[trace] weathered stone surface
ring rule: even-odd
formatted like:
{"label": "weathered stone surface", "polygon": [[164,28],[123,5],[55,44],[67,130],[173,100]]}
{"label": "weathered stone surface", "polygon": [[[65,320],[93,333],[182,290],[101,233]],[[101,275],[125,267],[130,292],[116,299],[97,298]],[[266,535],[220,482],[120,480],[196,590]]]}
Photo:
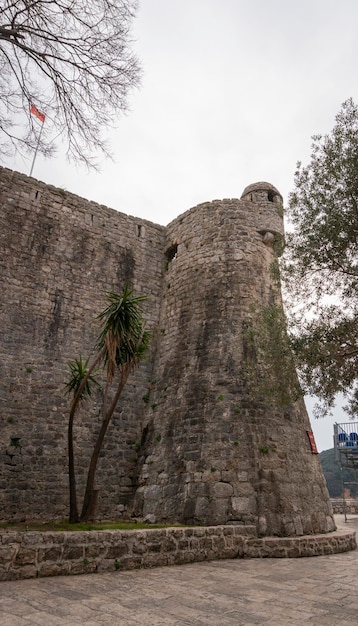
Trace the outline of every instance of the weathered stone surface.
{"label": "weathered stone surface", "polygon": [[[0,168],[0,210],[1,218],[0,241],[1,304],[0,317],[2,330],[0,344],[0,403],[1,407],[0,464],[1,501],[0,519],[62,518],[68,513],[67,449],[66,439],[69,399],[63,392],[68,360],[91,353],[99,327],[95,316],[104,307],[104,291],[120,291],[128,280],[137,293],[149,294],[145,310],[148,328],[157,327],[164,267],[165,231],[163,227],[112,210],[6,169]],[[148,359],[133,373],[123,395],[123,400],[115,414],[98,470],[99,516],[115,517],[121,514],[133,489],[133,478],[138,455],[133,447],[142,440],[145,405],[142,398],[148,391],[153,361],[152,351]],[[94,435],[99,426],[101,398],[99,394],[92,410],[89,404],[76,421],[74,428],[79,496],[83,491],[85,476]],[[18,448],[11,444],[17,438]]]}
{"label": "weathered stone surface", "polygon": [[[26,533],[19,533],[15,544],[0,548],[0,580],[12,580],[42,576],[50,576],[130,569],[217,559],[253,557],[293,557],[329,554],[356,549],[355,533],[351,531],[340,531],[325,535],[314,535],[302,537],[278,538],[267,537],[261,539],[252,536],[252,532],[256,532],[256,527],[251,527],[251,534],[246,527],[232,526],[212,526],[204,528],[169,528],[161,530],[155,529],[125,532],[121,531],[102,531],[66,533],[36,533],[38,541],[32,541],[32,549],[24,548]],[[5,532],[0,536],[0,540],[7,536]]]}
{"label": "weathered stone surface", "polygon": [[17,553],[15,558],[16,562],[17,565],[22,566],[27,565],[31,565],[35,564],[36,560],[36,551],[33,549],[26,549],[28,548],[21,547]]}
{"label": "weathered stone surface", "polygon": [[[280,410],[266,407],[245,392],[243,366],[247,353],[243,330],[255,306],[261,309],[273,300],[272,264],[276,257],[275,243],[283,237],[282,197],[269,183],[256,183],[246,188],[241,199],[215,200],[190,209],[165,227],[117,212],[6,169],[0,168],[1,253],[0,268],[2,279],[0,365],[0,400],[3,422],[0,437],[1,518],[6,519],[53,518],[66,516],[68,508],[67,449],[66,435],[69,401],[63,394],[68,360],[91,352],[98,329],[96,314],[104,307],[103,291],[120,291],[128,281],[137,293],[148,294],[144,315],[154,335],[149,357],[132,375],[111,424],[98,468],[99,517],[148,516],[152,519],[205,524],[241,523],[255,526],[258,533],[281,536],[325,532],[333,527],[332,511],[318,457],[312,454],[307,434],[311,427],[302,401]],[[93,408],[87,407],[75,420],[75,450],[78,492],[83,493],[88,461],[101,418],[101,395],[98,391]],[[69,539],[62,546],[63,554],[87,559]],[[19,559],[31,558],[22,550]],[[52,548],[45,545],[41,558]],[[30,534],[26,546],[33,548]]]}
{"label": "weathered stone surface", "polygon": [[[268,183],[259,183],[246,189],[241,200],[218,200],[195,207],[174,220],[167,228],[167,250],[175,245],[175,258],[168,257],[159,323],[161,330],[154,368],[152,394],[155,410],[148,412],[149,434],[143,454],[151,457],[151,465],[145,465],[145,474],[139,475],[140,499],[135,496],[135,508],[162,519],[208,524],[235,521],[256,525],[257,533],[280,535],[325,532],[332,527],[332,512],[318,458],[312,454],[307,435],[310,425],[304,405],[300,401],[284,409],[264,408],[245,394],[242,365],[245,358],[243,327],[252,314],[252,306],[261,308],[270,304],[274,287],[270,270],[276,256],[273,240],[283,235],[282,200],[277,191]],[[152,497],[154,486],[160,486],[160,490]],[[158,468],[163,472],[159,481]]]}
{"label": "weathered stone surface", "polygon": [[333,510],[335,514],[354,513],[358,513],[358,501],[356,500],[333,500],[332,503]]}

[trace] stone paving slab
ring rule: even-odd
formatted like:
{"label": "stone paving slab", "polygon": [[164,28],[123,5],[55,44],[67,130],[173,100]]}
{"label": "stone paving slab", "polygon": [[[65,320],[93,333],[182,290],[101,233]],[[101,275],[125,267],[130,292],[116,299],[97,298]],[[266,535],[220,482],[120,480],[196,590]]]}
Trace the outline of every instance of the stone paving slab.
{"label": "stone paving slab", "polygon": [[[114,626],[262,626],[358,626],[358,551],[319,557],[292,559],[265,559],[227,560],[145,570],[137,570],[90,575],[25,580],[0,583],[0,626],[75,626],[79,624],[98,626],[110,624]],[[358,529],[358,518],[350,519],[344,524],[341,517],[336,521],[339,527]]]}

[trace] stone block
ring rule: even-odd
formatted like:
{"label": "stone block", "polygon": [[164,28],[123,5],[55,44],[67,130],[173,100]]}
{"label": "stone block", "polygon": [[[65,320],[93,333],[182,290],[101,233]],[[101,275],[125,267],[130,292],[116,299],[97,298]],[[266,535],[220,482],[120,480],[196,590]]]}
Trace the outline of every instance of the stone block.
{"label": "stone block", "polygon": [[55,562],[61,559],[62,551],[62,547],[59,545],[55,546],[47,547],[42,547],[38,548],[37,553],[37,558],[39,565],[43,561],[50,561]]}
{"label": "stone block", "polygon": [[11,562],[14,558],[16,554],[16,547],[11,545],[5,546],[1,546],[0,544],[0,567],[6,565],[6,563]]}
{"label": "stone block", "polygon": [[64,545],[63,549],[62,558],[66,561],[70,561],[82,559],[84,558],[84,546],[82,545]]}
{"label": "stone block", "polygon": [[23,548],[21,545],[16,555],[15,561],[16,565],[22,566],[29,565],[35,565],[37,561],[37,553],[36,548],[32,549],[28,548]]}
{"label": "stone block", "polygon": [[236,514],[243,514],[251,511],[252,505],[250,498],[246,497],[232,497],[231,500],[233,512]]}
{"label": "stone block", "polygon": [[231,484],[224,482],[219,482],[214,484],[213,489],[213,494],[214,498],[229,498],[233,493],[233,488]]}
{"label": "stone block", "polygon": [[[105,555],[105,558],[112,559],[116,559],[116,558],[120,559],[129,554],[129,549],[128,545],[124,542],[117,542],[112,545],[108,546],[104,548],[102,554]],[[134,545],[138,548],[136,552],[140,553],[144,552],[146,548],[144,544],[139,543]],[[133,553],[134,551],[133,545],[132,549]],[[143,546],[143,550],[139,549]],[[86,554],[87,556],[87,549]]]}

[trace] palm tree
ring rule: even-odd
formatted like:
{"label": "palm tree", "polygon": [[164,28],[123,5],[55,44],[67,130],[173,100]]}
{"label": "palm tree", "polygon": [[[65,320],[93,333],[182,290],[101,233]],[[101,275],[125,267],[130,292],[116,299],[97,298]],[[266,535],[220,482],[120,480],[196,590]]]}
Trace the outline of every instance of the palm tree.
{"label": "palm tree", "polygon": [[[69,432],[73,424],[73,418],[81,396],[96,367],[102,365],[105,370],[106,376],[103,405],[102,421],[90,461],[85,492],[80,520],[87,521],[93,518],[95,513],[97,493],[94,487],[97,466],[105,435],[116,407],[129,375],[133,369],[145,356],[151,335],[149,331],[145,330],[141,304],[147,296],[133,296],[133,292],[127,284],[122,295],[111,292],[107,293],[108,305],[97,317],[102,323],[102,328],[97,343],[97,354],[93,362],[82,379],[72,403],[70,415]],[[76,512],[73,502],[73,484],[70,488],[70,511]],[[69,455],[69,469],[72,462]]]}

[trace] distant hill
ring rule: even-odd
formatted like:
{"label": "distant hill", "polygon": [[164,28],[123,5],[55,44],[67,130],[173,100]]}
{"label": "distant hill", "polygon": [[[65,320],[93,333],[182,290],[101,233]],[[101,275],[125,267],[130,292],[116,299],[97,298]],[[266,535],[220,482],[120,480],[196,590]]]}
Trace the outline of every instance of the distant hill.
{"label": "distant hill", "polygon": [[[337,498],[342,497],[342,479],[340,465],[335,458],[334,448],[319,453],[322,469],[326,479],[328,491],[331,498]],[[356,473],[353,469],[342,468],[343,482],[348,482],[357,481]],[[350,490],[351,497],[357,497],[358,493],[358,485],[345,485],[345,488]]]}

